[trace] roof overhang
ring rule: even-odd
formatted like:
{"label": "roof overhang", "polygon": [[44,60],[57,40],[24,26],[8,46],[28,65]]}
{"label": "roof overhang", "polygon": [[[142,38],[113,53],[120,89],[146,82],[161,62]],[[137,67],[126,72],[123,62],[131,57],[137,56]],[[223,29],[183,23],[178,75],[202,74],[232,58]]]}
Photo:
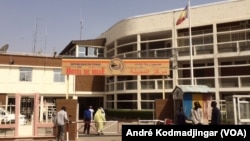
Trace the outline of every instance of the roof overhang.
{"label": "roof overhang", "polygon": [[182,99],[184,94],[191,94],[189,93],[194,94],[211,94],[215,93],[214,90],[213,90],[209,87],[205,85],[179,85],[175,87],[172,93],[173,95],[173,99]]}
{"label": "roof overhang", "polygon": [[59,54],[59,55],[63,55],[67,53],[69,50],[77,45],[88,46],[97,46],[104,47],[106,42],[106,38],[99,38],[99,39],[83,40],[72,40]]}

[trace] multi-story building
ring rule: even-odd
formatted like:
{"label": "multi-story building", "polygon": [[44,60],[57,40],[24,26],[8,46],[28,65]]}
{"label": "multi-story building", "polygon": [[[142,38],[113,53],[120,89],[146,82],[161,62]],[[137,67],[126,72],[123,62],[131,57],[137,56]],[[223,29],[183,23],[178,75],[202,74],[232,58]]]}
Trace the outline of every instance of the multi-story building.
{"label": "multi-story building", "polygon": [[[30,118],[30,117],[34,111],[34,98],[36,94],[41,95],[41,99],[43,99],[44,103],[48,104],[53,103],[56,97],[63,97],[66,91],[65,83],[66,84],[64,75],[61,75],[61,58],[52,57],[54,55],[48,56],[44,56],[28,54],[2,53],[0,56],[0,71],[2,75],[2,79],[0,81],[0,91],[1,95],[0,106],[8,105],[16,105],[16,95],[20,96],[20,112]],[[74,90],[73,89],[72,80],[70,83],[70,91]],[[14,109],[14,106],[12,108],[8,107],[8,110]],[[52,104],[49,110],[52,110],[53,106]]]}
{"label": "multi-story building", "polygon": [[[17,94],[38,93],[46,98],[53,97],[63,98],[67,90],[66,83],[70,82],[69,95],[78,97],[80,105],[86,103],[89,105],[92,103],[97,106],[102,105],[107,109],[124,109],[147,110],[153,109],[153,103],[155,99],[166,99],[171,93],[176,85],[207,85],[215,91],[214,99],[219,100],[223,100],[227,96],[235,94],[250,95],[250,56],[250,11],[250,0],[241,0],[239,1],[231,1],[221,2],[197,6],[191,6],[189,10],[189,16],[184,22],[177,26],[176,22],[183,9],[177,9],[127,18],[115,24],[96,39],[90,40],[72,40],[56,57],[45,57],[37,56],[30,59],[28,55],[20,57],[17,55],[4,53],[0,55],[1,67],[0,71],[3,77],[0,81],[0,93],[5,95],[10,98]],[[65,57],[78,58],[84,57],[105,58],[131,58],[135,59],[146,58],[150,59],[159,58],[163,58],[170,59],[171,64],[170,69],[170,75],[166,76],[146,76],[142,75],[134,76],[71,76],[67,79],[61,75],[60,71],[61,67],[61,59]],[[48,66],[49,61],[58,62]],[[190,57],[190,45],[192,48],[192,54]],[[14,64],[9,64],[11,60],[15,60]],[[29,77],[32,73],[32,79]]]}
{"label": "multi-story building", "polygon": [[[192,75],[193,73],[193,81],[194,85],[207,85],[215,91],[214,99],[219,100],[223,100],[227,96],[235,94],[239,94],[250,95],[250,85],[249,81],[250,75],[250,16],[249,8],[250,0],[241,0],[239,1],[228,1],[190,7],[189,12],[189,16],[184,22],[177,26],[176,22],[180,15],[183,9],[172,10],[127,18],[115,24],[99,37],[106,39],[105,50],[105,57],[110,58],[114,57],[123,58],[169,58],[171,62],[170,72],[170,76],[145,76],[141,75],[137,76],[114,76],[106,77],[105,90],[105,100],[106,108],[123,109],[152,109],[154,100],[167,98],[176,85],[191,85]],[[192,54],[190,57],[190,44],[192,47]]]}
{"label": "multi-story building", "polygon": [[[2,74],[2,78],[0,81],[0,107],[6,107],[10,111],[15,112],[15,106],[19,106],[19,104],[17,104],[17,100],[20,100],[20,113],[24,114],[30,119],[34,111],[35,103],[36,103],[35,99],[38,94],[39,98],[39,104],[41,111],[40,115],[44,114],[44,116],[50,119],[53,113],[55,107],[56,99],[78,98],[79,104],[79,112],[83,110],[86,106],[91,105],[96,106],[103,106],[104,84],[104,77],[92,76],[82,76],[76,77],[71,75],[68,77],[62,74],[62,56],[57,56],[56,52],[50,55],[45,55],[37,53],[17,53],[9,52],[5,50],[5,51],[0,52],[0,73]],[[76,57],[93,57],[102,56],[101,51],[104,49],[99,47],[99,44],[104,45],[102,44],[106,41],[102,39],[95,39],[97,40],[92,40],[76,42],[74,41],[70,42],[65,49],[68,47],[74,46],[77,43],[77,45],[83,44],[86,51],[78,52],[79,56]],[[78,116],[82,117],[81,112],[80,112]],[[67,56],[70,57],[69,53]]]}

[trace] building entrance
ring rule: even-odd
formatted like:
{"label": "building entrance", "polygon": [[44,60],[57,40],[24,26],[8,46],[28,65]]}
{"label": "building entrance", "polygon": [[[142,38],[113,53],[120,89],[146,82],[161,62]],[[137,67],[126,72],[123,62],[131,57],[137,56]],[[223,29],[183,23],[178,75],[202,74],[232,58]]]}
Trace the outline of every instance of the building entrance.
{"label": "building entrance", "polygon": [[103,97],[78,97],[79,109],[79,119],[83,119],[83,112],[86,107],[91,105],[93,108],[95,112],[99,106],[104,107],[103,102]]}

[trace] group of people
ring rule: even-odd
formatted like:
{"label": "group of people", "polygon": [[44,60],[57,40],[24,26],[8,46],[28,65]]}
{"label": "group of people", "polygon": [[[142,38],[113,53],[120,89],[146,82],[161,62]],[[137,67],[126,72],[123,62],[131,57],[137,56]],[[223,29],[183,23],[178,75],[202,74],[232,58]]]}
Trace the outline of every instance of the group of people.
{"label": "group of people", "polygon": [[[98,134],[99,135],[103,134],[103,131],[104,125],[106,121],[105,112],[103,108],[101,107],[99,107],[95,113],[94,115],[94,108],[93,110],[92,106],[88,106],[84,111],[84,128],[83,132],[85,135],[85,133],[89,134],[90,132],[91,121],[94,121]],[[64,106],[62,106],[60,111],[58,111],[54,117],[54,127],[57,127],[57,130],[56,141],[63,141],[65,137],[65,124],[71,122],[68,118],[67,112],[66,111],[66,107]]]}
{"label": "group of people", "polygon": [[[197,102],[194,102],[194,106],[191,110],[191,121],[193,125],[203,125],[203,111],[201,106],[199,102],[195,101]],[[211,103],[212,110],[211,115],[211,120],[209,124],[212,125],[217,125],[221,124],[221,115],[220,110],[217,106],[217,102],[213,101]],[[177,124],[181,125],[186,124],[188,119],[185,114],[181,105],[178,110],[179,110],[177,116]]]}
{"label": "group of people", "polygon": [[105,125],[106,121],[105,112],[103,108],[101,107],[99,107],[95,113],[94,115],[94,111],[92,107],[93,106],[91,106],[87,107],[84,111],[83,119],[84,121],[84,128],[83,133],[86,134],[86,131],[88,135],[90,133],[91,121],[94,121],[96,129],[97,129],[98,135],[104,134],[103,133],[104,123]]}
{"label": "group of people", "polygon": [[[83,132],[84,134],[88,134],[90,133],[91,121],[94,121],[98,134],[99,135],[103,134],[103,129],[106,122],[105,112],[103,108],[99,107],[95,113],[95,115],[92,106],[88,106],[84,111],[84,116],[83,114],[84,122],[84,128]],[[64,127],[65,123],[69,123],[70,122],[67,115],[66,108],[65,106],[62,106],[60,112],[59,110],[54,118],[54,125],[58,127],[57,138],[58,141],[64,139]],[[191,109],[191,116],[192,124],[197,125],[203,125],[203,113],[202,108],[199,102],[194,102],[194,108]],[[221,115],[220,110],[217,106],[217,102],[213,101],[211,103],[212,110],[211,115],[211,120],[210,125],[219,125],[221,120]],[[188,120],[188,119],[185,114],[182,106],[180,106],[179,111],[177,115],[177,124],[181,125],[186,124],[186,120]]]}

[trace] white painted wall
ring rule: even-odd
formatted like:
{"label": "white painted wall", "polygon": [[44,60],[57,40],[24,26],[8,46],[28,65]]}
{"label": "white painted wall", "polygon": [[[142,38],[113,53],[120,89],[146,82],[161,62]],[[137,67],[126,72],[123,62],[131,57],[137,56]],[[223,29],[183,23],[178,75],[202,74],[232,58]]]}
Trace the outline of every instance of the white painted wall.
{"label": "white painted wall", "polygon": [[[65,95],[67,91],[67,79],[65,75],[65,82],[54,82],[54,73],[53,68],[49,67],[45,68],[46,67],[31,67],[33,68],[32,75],[32,82],[19,81],[19,73],[20,75],[19,68],[21,66],[7,65],[1,65],[0,68],[1,79],[0,80],[0,93],[14,93],[12,94],[19,93],[36,93],[48,95],[52,94],[53,95]],[[73,78],[71,75],[69,78],[69,94],[73,94]]]}

